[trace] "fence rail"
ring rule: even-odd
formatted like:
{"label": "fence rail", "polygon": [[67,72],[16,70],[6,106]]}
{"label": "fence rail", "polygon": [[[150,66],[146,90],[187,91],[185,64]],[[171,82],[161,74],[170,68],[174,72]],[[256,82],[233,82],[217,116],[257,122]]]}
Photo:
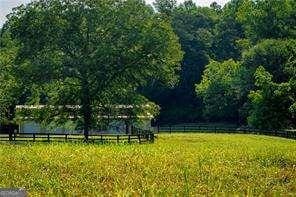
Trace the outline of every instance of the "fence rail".
{"label": "fence rail", "polygon": [[296,131],[294,130],[263,130],[252,128],[230,127],[217,126],[197,125],[162,125],[164,126],[159,126],[155,127],[155,133],[167,132],[171,133],[178,132],[188,132],[209,133],[243,133],[248,134],[246,133],[253,134],[268,135],[281,137],[293,139],[296,139]]}
{"label": "fence rail", "polygon": [[[0,141],[12,141],[33,142],[58,142],[63,141],[76,142],[83,141],[84,139],[84,135],[78,134],[65,134],[43,133],[13,133],[11,137],[9,134],[0,134]],[[126,142],[130,143],[135,142],[141,143],[148,142],[154,142],[155,136],[156,135],[152,132],[145,132],[147,133],[129,134],[93,134],[89,135],[89,142],[114,142],[118,143],[122,142]]]}

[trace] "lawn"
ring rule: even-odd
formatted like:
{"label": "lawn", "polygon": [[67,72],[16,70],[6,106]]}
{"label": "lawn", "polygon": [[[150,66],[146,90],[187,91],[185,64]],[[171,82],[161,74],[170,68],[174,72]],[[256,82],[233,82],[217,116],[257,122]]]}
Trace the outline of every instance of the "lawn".
{"label": "lawn", "polygon": [[102,145],[88,145],[80,143],[60,143],[12,144],[4,143],[0,144],[0,187],[21,187],[27,189],[32,196],[38,196],[46,194],[53,195],[71,195],[86,196],[103,195],[118,196],[158,195],[165,196],[177,195],[181,196],[198,195],[231,195],[240,194],[254,196],[261,195],[296,195],[296,141],[282,138],[264,136],[235,134],[160,134],[154,144],[138,144],[128,145],[124,144]]}

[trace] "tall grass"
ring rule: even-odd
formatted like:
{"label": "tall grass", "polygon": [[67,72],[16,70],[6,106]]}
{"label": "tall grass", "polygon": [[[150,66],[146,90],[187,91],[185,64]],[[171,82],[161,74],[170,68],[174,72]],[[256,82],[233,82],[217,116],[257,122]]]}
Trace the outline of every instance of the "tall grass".
{"label": "tall grass", "polygon": [[296,141],[272,137],[248,135],[214,134],[161,134],[154,144],[135,145],[95,145],[62,143],[10,144],[0,144],[0,187],[24,188],[28,190],[31,196],[50,195],[58,196],[65,195],[91,196],[98,195],[120,196],[157,195],[166,196],[177,195],[181,196],[202,195],[233,195],[238,194],[254,196],[260,195],[296,195]]}

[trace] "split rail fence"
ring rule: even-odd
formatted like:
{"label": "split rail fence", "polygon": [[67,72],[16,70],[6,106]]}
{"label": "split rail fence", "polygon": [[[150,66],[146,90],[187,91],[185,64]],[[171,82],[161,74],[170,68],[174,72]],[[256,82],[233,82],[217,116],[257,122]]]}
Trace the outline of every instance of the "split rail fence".
{"label": "split rail fence", "polygon": [[[68,142],[80,142],[84,140],[84,135],[80,134],[64,134],[44,133],[14,133],[10,136],[9,134],[0,134],[0,141],[27,142],[63,142],[61,141]],[[155,136],[156,135],[152,132],[144,132],[146,133],[130,134],[91,134],[88,136],[89,140],[87,141],[92,142],[107,143],[111,142],[120,143],[124,142],[131,143],[137,142],[138,143],[150,142],[154,142]]]}
{"label": "split rail fence", "polygon": [[218,126],[200,125],[161,125],[163,126],[159,126],[155,127],[155,133],[160,133],[164,132],[168,133],[181,132],[187,133],[186,132],[208,133],[236,133],[253,134],[266,135],[282,137],[292,139],[296,139],[296,130],[262,130],[253,128],[233,127]]}

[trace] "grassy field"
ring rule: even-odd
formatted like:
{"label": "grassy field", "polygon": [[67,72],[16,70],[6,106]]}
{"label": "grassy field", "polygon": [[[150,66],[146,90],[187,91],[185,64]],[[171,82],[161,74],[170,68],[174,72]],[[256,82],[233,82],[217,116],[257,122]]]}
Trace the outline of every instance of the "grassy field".
{"label": "grassy field", "polygon": [[53,143],[19,144],[15,145],[4,143],[0,144],[0,187],[19,187],[26,188],[32,196],[48,195],[76,195],[81,196],[106,195],[133,196],[144,195],[148,196],[155,195],[167,196],[176,195],[180,196],[199,195],[232,195],[239,194],[252,196],[263,195],[296,195],[296,141],[273,137],[250,135],[218,134],[161,134],[154,144],[132,145],[94,145],[63,143]]}

